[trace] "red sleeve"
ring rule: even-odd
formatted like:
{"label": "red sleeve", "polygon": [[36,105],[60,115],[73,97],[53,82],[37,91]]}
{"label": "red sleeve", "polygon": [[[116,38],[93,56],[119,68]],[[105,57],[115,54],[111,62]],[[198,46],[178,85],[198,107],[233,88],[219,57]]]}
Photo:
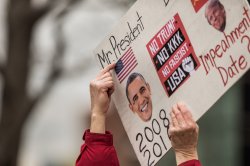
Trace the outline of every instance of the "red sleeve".
{"label": "red sleeve", "polygon": [[200,164],[199,160],[191,160],[187,161],[179,165],[180,166],[201,166],[201,162]]}
{"label": "red sleeve", "polygon": [[86,130],[83,136],[83,140],[86,142],[82,145],[80,154],[76,161],[76,166],[95,166],[99,165],[106,166],[119,166],[118,158],[115,150],[113,144],[113,137],[111,133],[107,131],[105,134],[94,133],[90,133],[90,130]]}

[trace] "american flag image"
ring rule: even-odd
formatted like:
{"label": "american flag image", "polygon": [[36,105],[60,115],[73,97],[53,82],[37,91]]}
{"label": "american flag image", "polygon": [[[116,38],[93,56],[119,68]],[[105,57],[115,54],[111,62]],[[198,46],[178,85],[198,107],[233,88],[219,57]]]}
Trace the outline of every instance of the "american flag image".
{"label": "american flag image", "polygon": [[138,64],[133,52],[132,48],[130,47],[122,56],[117,62],[115,67],[115,71],[117,75],[118,79],[120,82],[121,84],[122,82],[128,75],[137,65]]}

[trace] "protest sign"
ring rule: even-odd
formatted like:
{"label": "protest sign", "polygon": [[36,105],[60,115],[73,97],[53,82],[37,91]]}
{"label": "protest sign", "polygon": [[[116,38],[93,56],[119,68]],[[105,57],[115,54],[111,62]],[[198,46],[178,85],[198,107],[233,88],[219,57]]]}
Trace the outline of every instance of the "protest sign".
{"label": "protest sign", "polygon": [[116,62],[116,67],[113,74],[116,90],[112,96],[122,122],[141,165],[155,165],[171,147],[168,133],[169,127],[169,113],[172,105],[180,101],[187,103],[190,107],[195,120],[199,119],[242,75],[248,71],[250,64],[250,15],[248,3],[244,0],[188,0],[184,1],[178,0],[138,0],[130,9],[115,27],[112,32],[108,35],[94,51],[95,57],[102,68],[111,63]]}

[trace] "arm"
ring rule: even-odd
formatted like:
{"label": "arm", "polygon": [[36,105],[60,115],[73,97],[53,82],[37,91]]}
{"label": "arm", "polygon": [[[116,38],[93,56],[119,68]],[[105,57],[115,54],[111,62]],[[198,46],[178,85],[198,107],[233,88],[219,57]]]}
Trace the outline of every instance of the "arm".
{"label": "arm", "polygon": [[81,152],[76,162],[76,166],[91,166],[95,165],[112,166],[118,166],[119,164],[116,152],[113,146],[113,137],[111,133],[106,131],[105,125],[106,119],[106,114],[108,110],[111,99],[111,95],[114,90],[114,85],[112,77],[110,70],[114,69],[115,64],[111,64],[102,70],[98,75],[90,84],[91,106],[91,121],[90,130],[86,130],[83,137],[85,141],[81,148]]}
{"label": "arm", "polygon": [[171,118],[171,122],[169,131],[171,138],[171,142],[173,149],[174,149],[177,163],[177,165],[182,166],[199,166],[201,165],[199,161],[198,160],[197,148],[198,136],[198,130],[199,130],[198,126],[195,121],[194,121],[190,112],[188,108],[185,104],[181,103],[176,104],[178,105],[173,106],[172,110],[170,114]]}
{"label": "arm", "polygon": [[106,114],[109,108],[109,106],[111,99],[111,94],[113,93],[114,89],[114,85],[111,73],[110,72],[115,66],[115,64],[111,64],[102,70],[101,70],[97,77],[93,80],[91,81],[90,85],[91,105],[91,122],[90,131],[94,133],[105,133],[105,128]]}

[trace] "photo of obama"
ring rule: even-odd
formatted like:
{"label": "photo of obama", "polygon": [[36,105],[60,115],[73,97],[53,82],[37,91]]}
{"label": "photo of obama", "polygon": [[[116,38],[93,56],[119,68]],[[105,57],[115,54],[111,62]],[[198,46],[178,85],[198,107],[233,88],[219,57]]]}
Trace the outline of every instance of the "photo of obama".
{"label": "photo of obama", "polygon": [[152,106],[151,91],[150,86],[146,81],[143,76],[139,73],[133,72],[135,73],[130,74],[127,81],[126,86],[126,95],[129,103],[129,107],[131,111],[135,114],[137,114],[142,121],[146,122],[150,120],[152,115]]}

